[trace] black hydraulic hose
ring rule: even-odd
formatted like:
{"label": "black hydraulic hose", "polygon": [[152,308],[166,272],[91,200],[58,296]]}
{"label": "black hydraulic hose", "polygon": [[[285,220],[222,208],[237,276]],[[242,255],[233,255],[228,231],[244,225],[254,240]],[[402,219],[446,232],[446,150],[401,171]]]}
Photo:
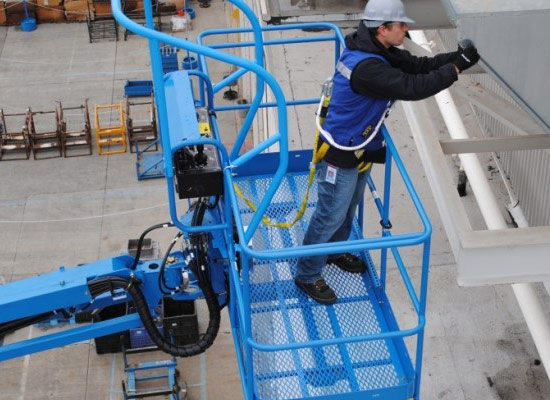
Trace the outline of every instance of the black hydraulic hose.
{"label": "black hydraulic hose", "polygon": [[137,250],[136,249],[136,254],[133,265],[131,267],[132,270],[135,270],[140,259],[142,249],[143,241],[146,235],[150,232],[156,229],[175,226],[170,222],[165,222],[167,223],[157,224],[152,226],[146,229],[141,235],[138,241]]}
{"label": "black hydraulic hose", "polygon": [[202,223],[206,209],[205,206],[205,202],[201,200],[200,199],[199,202],[194,205],[194,210],[191,223],[192,226],[198,226]]}
{"label": "black hydraulic hose", "polygon": [[[190,234],[190,239],[192,244],[196,250],[197,253],[194,261],[197,275],[200,281],[209,282],[210,278],[206,272],[201,266],[206,266],[207,262],[205,253],[204,249],[202,245],[201,236],[204,234]],[[201,201],[196,205],[191,222],[193,226],[198,226],[202,224],[207,206],[206,202]]]}
{"label": "black hydraulic hose", "polygon": [[5,335],[34,324],[38,322],[42,321],[56,314],[53,311],[41,314],[20,319],[0,324],[0,337]]}
{"label": "black hydraulic hose", "polygon": [[134,281],[119,277],[104,277],[89,282],[90,293],[95,297],[112,289],[125,289],[130,295],[147,332],[154,343],[163,351],[173,356],[188,357],[203,353],[207,349],[212,345],[218,333],[221,319],[220,310],[216,296],[209,285],[202,285],[199,281],[199,286],[203,292],[209,311],[209,323],[206,332],[200,336],[196,343],[182,346],[173,345],[160,333],[151,314],[145,298],[142,292]]}
{"label": "black hydraulic hose", "polygon": [[168,257],[171,251],[178,239],[182,236],[182,232],[180,230],[170,244],[165,254],[161,263],[159,274],[159,290],[164,294],[171,294],[168,292],[164,291],[163,287],[169,290],[176,290],[176,287],[169,287],[166,282],[165,275],[165,268]]}
{"label": "black hydraulic hose", "polygon": [[[221,308],[216,295],[213,290],[208,272],[208,264],[202,239],[203,234],[191,234],[190,239],[196,251],[196,256],[190,266],[198,279],[198,284],[203,294],[209,310],[209,322],[206,332],[200,336],[196,343],[180,346],[174,345],[160,333],[152,316],[145,298],[137,284],[138,280],[130,280],[116,276],[99,278],[88,283],[91,294],[93,298],[105,292],[112,292],[116,289],[125,289],[130,295],[142,322],[152,341],[163,351],[174,356],[187,357],[202,353],[212,345],[218,333],[221,319]],[[209,205],[202,198],[195,204],[192,220],[192,226],[201,226],[206,209]],[[172,242],[163,259],[161,268],[159,272],[159,288],[162,294],[168,294],[162,289],[161,284],[170,290],[174,289],[166,286],[164,271],[168,256],[175,243],[182,236],[180,231]],[[134,270],[139,262],[143,240],[146,234],[155,229],[174,225],[170,223],[165,223],[152,226],[143,232],[139,240],[135,259],[131,268]],[[212,206],[212,208],[218,204],[218,198]]]}
{"label": "black hydraulic hose", "polygon": [[210,276],[208,272],[208,262],[206,256],[206,250],[204,249],[203,242],[198,237],[196,242],[197,252],[197,258],[195,259],[196,267],[199,272],[200,281],[201,280],[209,284],[210,284]]}

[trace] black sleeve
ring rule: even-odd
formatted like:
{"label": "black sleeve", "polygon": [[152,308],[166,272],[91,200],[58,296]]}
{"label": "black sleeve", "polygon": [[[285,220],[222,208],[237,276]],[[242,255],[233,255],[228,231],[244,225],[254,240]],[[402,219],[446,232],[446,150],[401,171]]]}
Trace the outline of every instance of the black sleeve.
{"label": "black sleeve", "polygon": [[436,94],[452,85],[458,78],[455,66],[451,63],[447,63],[426,73],[408,73],[398,68],[392,66],[376,58],[368,58],[357,65],[354,69],[351,76],[351,86],[354,91],[360,94],[371,97],[384,99],[405,100],[421,100]]}
{"label": "black sleeve", "polygon": [[388,51],[389,55],[388,59],[391,65],[407,73],[411,74],[428,73],[434,69],[438,69],[444,65],[453,62],[456,57],[458,57],[458,52],[442,53],[432,57],[418,57],[413,55],[409,52],[392,46]]}

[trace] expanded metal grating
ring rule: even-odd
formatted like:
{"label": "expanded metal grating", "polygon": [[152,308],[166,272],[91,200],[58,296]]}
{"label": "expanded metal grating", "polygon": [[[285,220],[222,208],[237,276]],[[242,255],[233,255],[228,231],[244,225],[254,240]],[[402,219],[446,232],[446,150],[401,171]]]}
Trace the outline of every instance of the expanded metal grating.
{"label": "expanded metal grating", "polygon": [[[349,337],[380,333],[388,330],[381,308],[390,306],[381,304],[375,295],[374,287],[379,285],[371,257],[365,252],[359,254],[368,265],[371,273],[362,275],[348,273],[333,265],[328,265],[323,272],[324,278],[337,294],[338,302],[332,306],[321,305],[310,299],[295,286],[293,278],[297,259],[268,260],[255,260],[250,276],[250,293],[252,328],[252,338],[259,343],[269,345],[280,345],[341,337]],[[400,358],[392,340],[377,340],[364,342],[267,352],[253,350],[253,367],[255,379],[255,396],[260,399],[292,399],[342,395],[396,387],[409,384],[402,367]],[[316,188],[314,183],[305,216],[291,229],[274,228],[261,224],[250,243],[255,250],[280,248],[300,245],[317,200]],[[307,176],[303,174],[290,174],[285,177],[266,214],[273,222],[289,222],[293,220],[304,196],[307,186]],[[250,177],[237,181],[242,193],[258,205],[271,181],[269,177]],[[252,212],[240,198],[240,210],[244,225],[250,220]],[[355,223],[353,235],[356,239],[359,234],[359,226]]]}

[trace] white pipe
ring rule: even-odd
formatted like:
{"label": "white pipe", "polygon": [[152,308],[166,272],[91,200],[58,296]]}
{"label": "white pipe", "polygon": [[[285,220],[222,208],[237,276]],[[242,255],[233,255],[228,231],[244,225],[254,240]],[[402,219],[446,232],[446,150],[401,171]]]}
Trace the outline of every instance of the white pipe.
{"label": "white pipe", "polygon": [[[550,366],[550,325],[548,322],[547,317],[533,284],[527,283],[519,283],[511,285],[521,310],[525,317],[525,319],[545,368],[548,376],[550,377],[550,372],[548,367]],[[511,202],[507,208],[514,219],[519,228],[525,228],[530,226],[514,194],[512,195]]]}
{"label": "white pipe", "polygon": [[[550,349],[549,330],[550,325],[547,320],[547,317],[542,304],[536,292],[534,285],[529,283],[520,283],[511,285],[519,305],[539,353],[548,376],[550,377],[548,366],[549,362]],[[493,157],[495,160],[500,173],[503,179],[511,201],[507,208],[519,228],[525,228],[529,227],[528,221],[519,205],[519,202],[500,166],[495,154],[493,152]]]}
{"label": "white pipe", "polygon": [[[533,284],[522,284],[511,285],[530,332],[548,376],[550,377],[550,322],[537,295]],[[482,166],[476,154],[460,154],[459,156],[488,229],[492,230],[501,229],[507,229],[507,224],[500,211],[500,207],[490,187]],[[449,132],[452,139],[467,139],[468,135],[463,123],[448,89],[436,94],[435,98]],[[423,31],[411,31],[410,35],[413,41],[422,46],[431,53],[426,36]],[[525,218],[518,218],[518,224],[527,224]]]}
{"label": "white pipe", "polygon": [[545,368],[547,374],[550,378],[550,326],[548,319],[537,294],[534,285],[529,283],[520,283],[511,285],[530,332],[539,354],[541,361]]}
{"label": "white pipe", "polygon": [[[487,182],[484,170],[476,154],[460,154],[459,156],[475,196],[479,204],[480,209],[489,229],[506,229],[507,225],[500,211],[500,207]],[[434,96],[443,117],[452,139],[467,139],[468,135],[449,90],[443,90]],[[427,51],[431,52],[430,46],[426,44],[428,41],[425,35],[422,31],[411,31],[410,34],[412,40],[424,47]]]}

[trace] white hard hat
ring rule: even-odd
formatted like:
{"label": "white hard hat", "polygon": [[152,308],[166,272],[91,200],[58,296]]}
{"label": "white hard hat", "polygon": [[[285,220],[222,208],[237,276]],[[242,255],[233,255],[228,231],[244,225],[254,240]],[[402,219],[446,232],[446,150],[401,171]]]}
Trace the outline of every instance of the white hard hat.
{"label": "white hard hat", "polygon": [[399,22],[414,23],[415,21],[406,16],[404,6],[401,0],[369,0],[366,5],[362,19],[367,28],[375,28],[381,25],[385,22]]}

